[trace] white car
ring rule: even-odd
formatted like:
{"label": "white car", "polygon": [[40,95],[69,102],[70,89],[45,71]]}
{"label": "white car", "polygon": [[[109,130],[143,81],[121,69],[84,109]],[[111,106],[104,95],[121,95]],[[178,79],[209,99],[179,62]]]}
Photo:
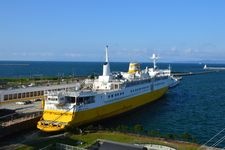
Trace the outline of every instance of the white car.
{"label": "white car", "polygon": [[16,104],[20,105],[24,105],[26,103],[23,101],[18,101],[20,102],[16,102]]}

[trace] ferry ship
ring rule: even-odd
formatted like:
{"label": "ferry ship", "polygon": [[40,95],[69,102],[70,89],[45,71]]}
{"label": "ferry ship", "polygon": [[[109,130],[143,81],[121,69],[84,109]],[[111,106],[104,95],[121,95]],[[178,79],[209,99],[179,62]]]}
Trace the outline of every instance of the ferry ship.
{"label": "ferry ship", "polygon": [[163,96],[167,92],[170,85],[174,84],[175,80],[171,75],[171,68],[162,70],[158,69],[156,62],[159,57],[154,54],[151,58],[153,61],[153,68],[147,67],[142,71],[139,63],[130,63],[128,72],[121,72],[111,73],[110,68],[110,63],[108,57],[108,46],[106,46],[105,62],[103,65],[103,73],[97,78],[93,80],[85,80],[85,82],[75,89],[68,91],[48,92],[44,104],[44,108],[43,115],[41,119],[37,124],[37,128],[43,131],[48,132],[59,131],[65,129],[65,127],[71,125],[78,126],[120,114],[131,110],[156,100]]}

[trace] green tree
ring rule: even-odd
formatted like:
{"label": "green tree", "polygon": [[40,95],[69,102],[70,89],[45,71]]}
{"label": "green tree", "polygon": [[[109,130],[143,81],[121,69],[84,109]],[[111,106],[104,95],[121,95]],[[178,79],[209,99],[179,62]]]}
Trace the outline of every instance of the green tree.
{"label": "green tree", "polygon": [[81,130],[75,126],[71,125],[67,126],[66,126],[65,130],[71,133],[78,134],[82,131]]}
{"label": "green tree", "polygon": [[193,139],[192,135],[186,132],[187,133],[183,133],[181,136],[181,138],[185,140],[192,141]]}
{"label": "green tree", "polygon": [[148,133],[149,136],[160,137],[161,135],[159,131],[155,130],[149,130]]}
{"label": "green tree", "polygon": [[167,139],[175,139],[176,136],[173,134],[170,133],[165,136]]}
{"label": "green tree", "polygon": [[134,129],[133,127],[135,133],[139,133],[139,134],[143,132],[144,131],[144,127],[140,124],[138,124],[134,125]]}
{"label": "green tree", "polygon": [[87,126],[86,125],[85,130],[92,131],[97,129],[91,124]]}

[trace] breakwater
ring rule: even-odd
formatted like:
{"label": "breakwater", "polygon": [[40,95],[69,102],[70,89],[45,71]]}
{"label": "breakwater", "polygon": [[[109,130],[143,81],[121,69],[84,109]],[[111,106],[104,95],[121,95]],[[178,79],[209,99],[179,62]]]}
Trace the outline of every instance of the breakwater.
{"label": "breakwater", "polygon": [[209,71],[205,71],[191,72],[172,72],[172,75],[175,76],[187,76],[196,75],[200,75],[212,73],[219,72],[216,70],[213,70]]}

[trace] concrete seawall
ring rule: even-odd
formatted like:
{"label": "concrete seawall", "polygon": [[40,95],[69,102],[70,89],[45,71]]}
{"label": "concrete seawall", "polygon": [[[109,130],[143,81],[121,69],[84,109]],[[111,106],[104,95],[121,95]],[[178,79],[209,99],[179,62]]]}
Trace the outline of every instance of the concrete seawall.
{"label": "concrete seawall", "polygon": [[[33,115],[33,117],[29,117],[25,116],[23,116],[27,118],[26,119],[22,118],[19,118],[15,120],[14,119],[14,123],[12,119],[10,124],[10,121],[1,123],[0,130],[0,138],[4,138],[6,136],[12,135],[16,133],[17,132],[18,132],[28,129],[35,128],[37,124],[37,122],[40,120],[41,116],[41,112],[40,115]],[[18,119],[22,119],[19,121]]]}

